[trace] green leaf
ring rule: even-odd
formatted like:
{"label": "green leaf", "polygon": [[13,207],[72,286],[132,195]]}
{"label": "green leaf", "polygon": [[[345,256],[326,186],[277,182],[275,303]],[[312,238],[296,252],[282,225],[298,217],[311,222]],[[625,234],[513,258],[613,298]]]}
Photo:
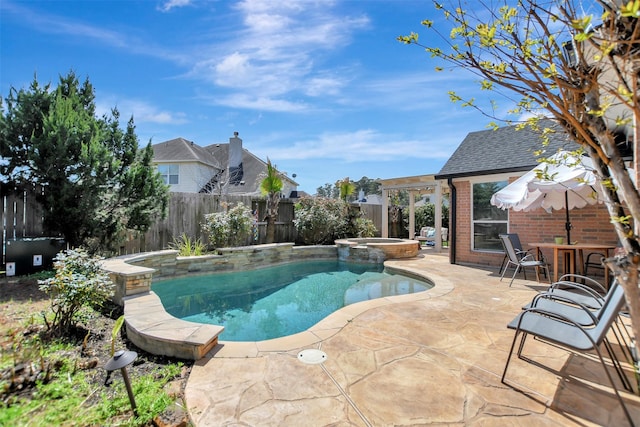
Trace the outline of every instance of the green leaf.
{"label": "green leaf", "polygon": [[458,96],[455,92],[451,91],[448,91],[448,94],[450,98],[450,101],[455,102],[462,101],[462,98]]}
{"label": "green leaf", "polygon": [[121,315],[116,321],[112,330],[111,335],[111,355],[112,357],[115,353],[115,342],[117,338],[117,335],[121,329],[123,325],[125,320],[125,316]]}
{"label": "green leaf", "polygon": [[640,0],[631,0],[625,5],[621,5],[620,10],[621,16],[626,17],[636,18],[640,16]]}

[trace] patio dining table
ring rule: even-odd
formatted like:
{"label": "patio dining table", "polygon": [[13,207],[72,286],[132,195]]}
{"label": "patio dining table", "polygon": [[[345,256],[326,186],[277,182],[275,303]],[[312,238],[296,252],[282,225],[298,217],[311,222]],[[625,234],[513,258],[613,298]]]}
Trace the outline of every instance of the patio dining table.
{"label": "patio dining table", "polygon": [[[569,257],[569,273],[576,273],[575,263],[576,259],[576,251],[578,256],[578,262],[580,266],[580,274],[584,274],[584,250],[603,252],[606,258],[610,257],[610,252],[614,250],[616,246],[607,244],[583,242],[572,244],[561,244],[549,242],[535,242],[533,243],[528,243],[529,247],[536,248],[537,253],[540,254],[540,249],[545,248],[553,249],[553,270],[554,282],[558,281],[559,274],[558,269],[559,259],[560,255]],[[609,281],[609,273],[608,268],[604,268],[604,278],[605,286],[608,287]],[[567,272],[567,263],[565,263],[565,275]]]}

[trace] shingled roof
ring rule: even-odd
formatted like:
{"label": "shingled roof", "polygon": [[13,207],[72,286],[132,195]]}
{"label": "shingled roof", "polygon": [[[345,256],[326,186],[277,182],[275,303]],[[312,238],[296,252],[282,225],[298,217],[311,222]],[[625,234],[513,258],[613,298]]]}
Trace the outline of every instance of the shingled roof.
{"label": "shingled roof", "polygon": [[[267,163],[243,147],[242,152],[243,178],[243,186],[233,185],[229,185],[227,190],[229,194],[236,193],[252,193],[250,192],[260,193],[260,184],[266,174]],[[219,162],[225,164],[229,156],[230,143],[219,143],[210,145],[204,148]],[[296,186],[298,185],[295,181],[283,174],[282,179],[286,179]]]}
{"label": "shingled roof", "polygon": [[[527,127],[518,131],[515,126],[473,132],[469,133],[436,176],[435,179],[442,179],[503,173],[530,170],[538,164],[534,152],[543,148],[540,134]],[[555,133],[550,136],[550,143],[545,149],[550,154],[562,148],[569,150],[574,150],[578,148],[576,143],[572,141],[560,126],[552,120],[548,119],[541,123],[541,128],[548,127],[555,129]]]}
{"label": "shingled roof", "polygon": [[196,144],[183,138],[177,138],[151,146],[154,152],[154,162],[199,162],[219,169],[223,169],[220,164],[212,154],[203,147]]}

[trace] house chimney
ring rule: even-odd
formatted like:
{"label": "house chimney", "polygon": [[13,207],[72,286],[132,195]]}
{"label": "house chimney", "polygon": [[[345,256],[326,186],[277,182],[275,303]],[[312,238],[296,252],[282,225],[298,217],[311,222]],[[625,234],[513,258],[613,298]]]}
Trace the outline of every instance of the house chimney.
{"label": "house chimney", "polygon": [[229,184],[235,185],[239,185],[243,178],[243,173],[242,156],[243,152],[242,143],[242,139],[238,138],[239,133],[234,131],[234,136],[229,139],[228,161],[229,179]]}

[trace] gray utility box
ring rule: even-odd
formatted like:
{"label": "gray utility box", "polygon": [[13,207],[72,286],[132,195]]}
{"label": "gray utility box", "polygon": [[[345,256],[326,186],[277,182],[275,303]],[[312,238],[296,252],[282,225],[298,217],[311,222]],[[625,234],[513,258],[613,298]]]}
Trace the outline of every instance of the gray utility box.
{"label": "gray utility box", "polygon": [[34,273],[52,268],[53,260],[59,252],[66,248],[66,242],[61,238],[44,238],[25,238],[6,241],[6,252],[5,254],[6,264],[5,268],[7,276],[24,275]]}

